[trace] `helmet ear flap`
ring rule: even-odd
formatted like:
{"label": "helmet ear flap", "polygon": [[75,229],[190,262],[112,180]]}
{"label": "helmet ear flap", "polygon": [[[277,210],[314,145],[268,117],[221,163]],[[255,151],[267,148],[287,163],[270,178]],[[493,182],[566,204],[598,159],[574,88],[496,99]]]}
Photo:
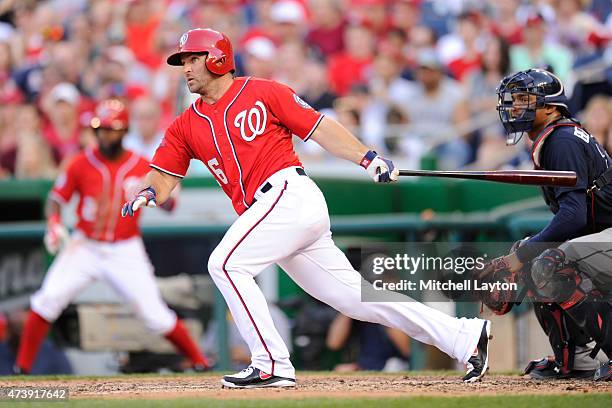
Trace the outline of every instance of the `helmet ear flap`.
{"label": "helmet ear flap", "polygon": [[210,50],[206,59],[206,66],[209,71],[215,74],[220,75],[224,74],[227,59],[226,55],[219,50]]}
{"label": "helmet ear flap", "polygon": [[214,58],[216,59],[212,60],[211,61],[215,66],[220,67],[224,65],[225,65],[226,59],[226,58],[227,57],[223,56],[219,58]]}

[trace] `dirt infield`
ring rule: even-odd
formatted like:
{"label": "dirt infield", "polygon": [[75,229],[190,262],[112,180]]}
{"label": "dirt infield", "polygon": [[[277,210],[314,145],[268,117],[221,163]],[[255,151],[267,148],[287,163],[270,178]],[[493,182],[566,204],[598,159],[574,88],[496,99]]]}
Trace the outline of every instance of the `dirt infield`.
{"label": "dirt infield", "polygon": [[89,398],[134,399],[167,399],[191,397],[223,399],[261,399],[329,397],[344,398],[426,396],[450,396],[556,394],[612,393],[612,383],[597,383],[590,381],[567,381],[563,380],[546,382],[524,379],[518,376],[500,375],[489,375],[480,383],[463,385],[456,375],[402,375],[314,373],[298,374],[298,386],[294,389],[261,389],[247,390],[221,389],[218,375],[166,376],[127,376],[91,378],[65,378],[54,380],[31,377],[22,379],[0,380],[0,387],[15,386],[69,386],[70,398],[83,399]]}

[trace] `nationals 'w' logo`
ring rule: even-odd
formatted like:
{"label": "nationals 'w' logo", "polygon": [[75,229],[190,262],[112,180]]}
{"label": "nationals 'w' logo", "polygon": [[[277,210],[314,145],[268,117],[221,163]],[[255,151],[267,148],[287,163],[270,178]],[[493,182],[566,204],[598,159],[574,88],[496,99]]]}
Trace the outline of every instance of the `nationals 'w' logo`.
{"label": "nationals 'w' logo", "polygon": [[[264,132],[267,120],[267,112],[264,104],[260,101],[255,101],[255,107],[248,110],[241,111],[235,118],[234,124],[236,128],[240,128],[241,135],[244,140],[248,142],[253,140]],[[248,126],[248,130],[244,129]]]}

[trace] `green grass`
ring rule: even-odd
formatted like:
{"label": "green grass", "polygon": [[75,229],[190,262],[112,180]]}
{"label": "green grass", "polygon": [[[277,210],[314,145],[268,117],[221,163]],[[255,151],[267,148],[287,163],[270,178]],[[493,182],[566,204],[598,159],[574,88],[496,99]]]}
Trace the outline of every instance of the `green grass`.
{"label": "green grass", "polygon": [[319,408],[334,407],[344,407],[357,408],[366,407],[393,408],[397,407],[418,408],[477,408],[481,407],[514,408],[530,406],[541,408],[551,408],[580,406],[580,408],[598,408],[608,406],[612,397],[608,394],[585,394],[583,395],[549,396],[497,396],[475,397],[420,397],[390,398],[368,398],[360,399],[338,398],[281,399],[267,400],[262,399],[252,400],[221,400],[196,398],[192,399],[157,400],[73,400],[63,403],[38,402],[0,403],[0,407],[75,407],[100,408],[104,407],[119,408],[133,408],[137,407],[158,408],[166,407],[179,408],[203,407],[208,408],[222,407],[227,408],[241,407],[258,408],[267,408],[286,407],[290,408],[313,407]]}

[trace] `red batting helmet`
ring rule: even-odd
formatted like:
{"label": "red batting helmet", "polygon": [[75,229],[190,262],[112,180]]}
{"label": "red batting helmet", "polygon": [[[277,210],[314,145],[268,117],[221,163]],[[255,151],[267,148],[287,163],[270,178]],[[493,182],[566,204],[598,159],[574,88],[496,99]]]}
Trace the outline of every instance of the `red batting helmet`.
{"label": "red batting helmet", "polygon": [[167,58],[168,65],[182,66],[181,55],[187,53],[208,53],[206,61],[206,66],[209,71],[215,74],[220,75],[235,71],[233,52],[231,43],[228,37],[222,33],[211,29],[196,28],[188,31],[181,36],[179,43],[178,51]]}
{"label": "red batting helmet", "polygon": [[94,115],[90,122],[91,127],[95,129],[102,128],[116,130],[128,130],[129,119],[128,110],[124,103],[117,99],[108,99],[100,102],[96,107]]}

